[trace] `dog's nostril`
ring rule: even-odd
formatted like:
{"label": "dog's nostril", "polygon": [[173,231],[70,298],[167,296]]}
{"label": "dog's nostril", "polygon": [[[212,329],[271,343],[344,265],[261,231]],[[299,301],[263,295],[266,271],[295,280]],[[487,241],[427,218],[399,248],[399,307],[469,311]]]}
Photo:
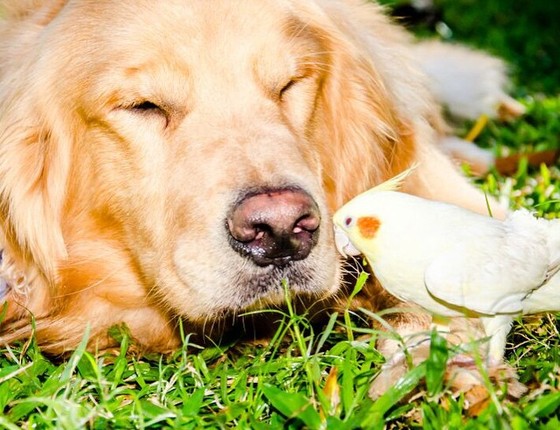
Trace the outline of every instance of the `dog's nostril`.
{"label": "dog's nostril", "polygon": [[257,235],[263,233],[259,231],[257,226],[245,221],[243,217],[243,214],[234,212],[232,217],[228,217],[228,228],[232,237],[238,241],[243,242],[249,242],[256,239]]}
{"label": "dog's nostril", "polygon": [[252,194],[242,200],[234,206],[227,220],[227,224],[230,235],[230,243],[237,252],[252,259],[255,263],[262,266],[271,265],[281,266],[295,260],[300,260],[306,258],[316,244],[320,222],[319,210],[316,203],[308,194],[301,190],[287,189],[267,190],[257,194]]}
{"label": "dog's nostril", "polygon": [[293,233],[297,234],[304,231],[313,232],[319,228],[320,218],[314,214],[306,214],[298,220],[294,226]]}

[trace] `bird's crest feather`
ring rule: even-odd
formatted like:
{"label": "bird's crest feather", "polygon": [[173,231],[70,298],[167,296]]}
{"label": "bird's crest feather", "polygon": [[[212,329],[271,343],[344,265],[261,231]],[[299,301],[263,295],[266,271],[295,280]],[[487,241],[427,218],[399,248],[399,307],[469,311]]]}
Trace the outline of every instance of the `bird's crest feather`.
{"label": "bird's crest feather", "polygon": [[379,184],[367,191],[368,194],[383,191],[398,191],[401,187],[404,181],[409,175],[413,173],[416,168],[418,167],[418,163],[415,163],[407,169],[395,176],[391,178],[386,181]]}

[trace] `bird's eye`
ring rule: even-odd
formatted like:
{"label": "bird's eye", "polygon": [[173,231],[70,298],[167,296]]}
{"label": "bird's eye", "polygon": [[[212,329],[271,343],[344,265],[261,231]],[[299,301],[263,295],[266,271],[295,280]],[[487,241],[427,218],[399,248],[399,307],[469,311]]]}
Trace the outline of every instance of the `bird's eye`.
{"label": "bird's eye", "polygon": [[344,222],[344,223],[346,227],[350,227],[353,223],[354,219],[351,217],[347,217]]}

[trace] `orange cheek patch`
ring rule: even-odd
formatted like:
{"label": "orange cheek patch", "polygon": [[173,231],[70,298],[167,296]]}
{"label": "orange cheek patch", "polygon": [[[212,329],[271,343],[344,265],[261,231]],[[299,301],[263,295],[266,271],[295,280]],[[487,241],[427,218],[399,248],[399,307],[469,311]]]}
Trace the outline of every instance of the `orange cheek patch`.
{"label": "orange cheek patch", "polygon": [[373,238],[376,234],[381,224],[379,219],[372,217],[360,217],[357,221],[357,226],[360,233],[363,237],[369,239]]}

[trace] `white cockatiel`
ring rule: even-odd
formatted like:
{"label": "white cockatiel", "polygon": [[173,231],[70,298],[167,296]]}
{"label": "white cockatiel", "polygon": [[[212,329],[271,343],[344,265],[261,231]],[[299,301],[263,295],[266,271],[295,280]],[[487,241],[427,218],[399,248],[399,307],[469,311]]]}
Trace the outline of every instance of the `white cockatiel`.
{"label": "white cockatiel", "polygon": [[560,310],[560,230],[560,220],[537,219],[526,210],[514,211],[504,221],[478,214],[450,204],[427,200],[396,191],[405,177],[411,174],[409,170],[354,198],[336,212],[334,218],[336,247],[343,256],[363,254],[371,266],[374,274],[385,289],[401,300],[418,304],[435,316],[450,317],[464,316],[481,318],[487,336],[491,336],[488,353],[490,362],[502,361],[506,339],[513,318],[518,315]]}

